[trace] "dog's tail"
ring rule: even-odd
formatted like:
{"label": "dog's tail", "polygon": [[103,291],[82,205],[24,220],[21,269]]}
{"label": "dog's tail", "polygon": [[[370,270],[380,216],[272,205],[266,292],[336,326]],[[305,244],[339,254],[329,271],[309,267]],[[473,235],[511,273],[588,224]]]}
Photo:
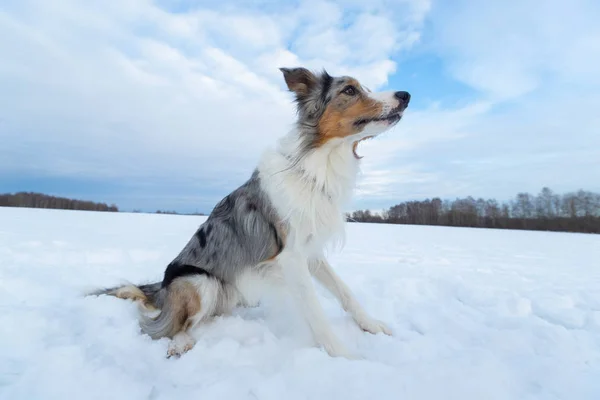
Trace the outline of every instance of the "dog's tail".
{"label": "dog's tail", "polygon": [[87,293],[88,296],[110,295],[122,299],[132,300],[139,303],[146,311],[154,311],[159,310],[163,307],[166,295],[165,290],[161,286],[161,282],[154,283],[136,286],[132,284],[118,286],[110,288],[101,289]]}
{"label": "dog's tail", "polygon": [[212,315],[223,301],[223,288],[219,281],[212,277],[200,276],[176,278],[169,286],[163,289],[161,282],[139,286],[128,285],[107,289],[103,289],[88,294],[97,295],[105,294],[124,299],[134,300],[140,304],[145,312],[140,313],[140,326],[143,333],[147,334],[153,339],[159,339],[163,337],[172,338],[177,332],[187,329],[206,316]]}

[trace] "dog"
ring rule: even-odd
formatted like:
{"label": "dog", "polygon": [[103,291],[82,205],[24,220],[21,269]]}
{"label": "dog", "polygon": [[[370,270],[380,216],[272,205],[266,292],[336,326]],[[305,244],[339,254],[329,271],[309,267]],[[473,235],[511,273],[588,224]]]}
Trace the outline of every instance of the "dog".
{"label": "dog", "polygon": [[310,329],[315,342],[331,356],[354,358],[334,333],[319,302],[313,282],[313,277],[332,293],[361,329],[372,334],[393,334],[384,323],[373,318],[363,309],[348,287],[334,271],[324,255],[327,247],[343,243],[345,222],[344,207],[348,205],[356,182],[361,157],[357,154],[358,143],[387,131],[400,121],[411,97],[407,91],[391,91],[374,93],[349,76],[332,77],[325,70],[317,71],[299,68],[280,68],[287,87],[293,94],[297,111],[297,121],[292,130],[280,139],[275,147],[265,151],[248,180],[221,200],[176,257],[166,267],[162,282],[140,285],[127,285],[94,291],[93,295],[105,294],[136,301],[141,305],[140,320],[141,331],[154,339],[170,338],[167,356],[179,356],[194,347],[195,340],[190,333],[196,326],[215,316],[227,314],[235,307],[256,305],[269,286],[275,285],[289,291]]}

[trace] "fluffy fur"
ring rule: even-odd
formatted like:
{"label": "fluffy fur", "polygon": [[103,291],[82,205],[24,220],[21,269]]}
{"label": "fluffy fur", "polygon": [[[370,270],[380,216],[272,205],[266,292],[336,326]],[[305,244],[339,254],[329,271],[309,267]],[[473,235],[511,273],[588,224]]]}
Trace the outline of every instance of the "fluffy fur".
{"label": "fluffy fur", "polygon": [[328,245],[343,244],[345,219],[343,211],[351,198],[357,176],[360,158],[356,153],[357,143],[386,131],[400,120],[411,98],[407,92],[372,93],[352,77],[332,77],[327,72],[315,73],[303,68],[281,68],[287,87],[294,93],[298,112],[296,127],[278,142],[277,147],[266,151],[249,179],[217,204],[207,219],[180,252],[166,268],[162,282],[138,286],[132,285],[96,291],[94,295],[105,294],[137,301],[143,306],[140,321],[142,331],[155,339],[166,337],[172,338],[168,355],[179,355],[192,348],[195,342],[189,332],[199,323],[217,315],[227,313],[234,307],[256,304],[266,289],[273,285],[288,288],[312,331],[315,341],[333,356],[352,357],[333,332],[320,304],[312,281],[313,277],[329,290],[363,330],[373,333],[392,334],[385,324],[370,317],[330,266],[324,254]]}

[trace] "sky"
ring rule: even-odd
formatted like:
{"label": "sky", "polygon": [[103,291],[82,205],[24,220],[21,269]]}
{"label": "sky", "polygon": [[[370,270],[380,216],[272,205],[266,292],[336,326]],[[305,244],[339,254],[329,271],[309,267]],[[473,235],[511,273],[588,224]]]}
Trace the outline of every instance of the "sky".
{"label": "sky", "polygon": [[600,192],[600,2],[544,0],[437,1],[431,0],[251,1],[128,0],[2,0],[0,16],[0,192],[32,191],[117,204],[121,210],[210,212],[215,203],[249,177],[263,151],[292,128],[295,117],[294,105],[278,68],[301,66],[318,70],[325,68],[332,75],[352,75],[372,90],[408,90],[413,98],[401,123],[375,140],[362,143],[358,152],[364,156],[353,208],[385,209],[403,200],[471,196],[506,200],[521,192],[538,193],[545,185],[560,193],[581,189]]}

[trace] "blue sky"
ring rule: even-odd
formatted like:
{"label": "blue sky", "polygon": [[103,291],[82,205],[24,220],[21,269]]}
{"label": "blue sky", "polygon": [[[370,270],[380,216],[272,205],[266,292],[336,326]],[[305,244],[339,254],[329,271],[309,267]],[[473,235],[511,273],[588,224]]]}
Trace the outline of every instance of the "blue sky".
{"label": "blue sky", "polygon": [[118,204],[121,209],[196,211],[209,212],[216,201],[247,179],[262,150],[290,129],[295,112],[277,67],[301,65],[354,76],[374,90],[409,90],[412,95],[411,107],[400,125],[379,139],[361,144],[360,153],[365,156],[354,208],[382,209],[404,200],[439,196],[445,199],[468,195],[506,199],[521,191],[538,192],[544,185],[563,192],[583,188],[600,192],[600,75],[596,69],[600,62],[600,3],[593,1],[442,1],[416,0],[252,2],[165,0],[77,1],[7,0],[0,10],[0,154],[0,192],[35,191]]}

